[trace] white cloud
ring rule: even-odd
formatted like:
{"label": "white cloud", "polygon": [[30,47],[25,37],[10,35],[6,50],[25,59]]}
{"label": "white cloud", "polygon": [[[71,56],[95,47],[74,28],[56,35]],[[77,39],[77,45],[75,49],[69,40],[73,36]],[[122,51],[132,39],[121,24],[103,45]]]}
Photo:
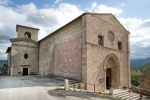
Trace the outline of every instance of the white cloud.
{"label": "white cloud", "polygon": [[123,10],[115,8],[111,7],[107,7],[106,5],[98,5],[96,9],[94,11],[97,13],[110,13],[114,14],[119,15],[123,12],[121,11]]}
{"label": "white cloud", "polygon": [[54,3],[56,4],[61,1],[64,1],[62,0],[56,0]]}
{"label": "white cloud", "polygon": [[[7,47],[11,46],[11,44],[9,40],[11,38],[15,38],[17,37],[16,28],[16,24],[18,24],[31,27],[40,28],[39,35],[39,39],[41,39],[49,34],[58,28],[72,20],[83,13],[84,12],[77,7],[79,6],[69,4],[67,3],[62,3],[58,5],[60,6],[53,8],[53,7],[41,9],[37,9],[37,8],[34,3],[29,3],[31,4],[18,5],[18,7],[14,9],[15,8],[8,7],[4,5],[0,5],[0,13],[1,11],[0,20],[0,50],[6,51]],[[5,59],[7,55],[0,51],[0,59]],[[5,58],[4,56],[5,54]]]}
{"label": "white cloud", "polygon": [[[18,8],[13,8],[5,6],[5,5],[9,3],[1,3],[2,0],[0,0],[0,13],[1,11],[0,20],[0,59],[4,59],[6,58],[6,54],[4,54],[4,51],[6,51],[7,47],[11,46],[11,44],[9,40],[11,38],[15,38],[17,37],[16,28],[16,24],[24,25],[27,26],[31,27],[40,28],[39,35],[39,39],[40,39],[46,36],[58,28],[67,23],[73,19],[77,17],[85,11],[83,11],[77,7],[80,7],[77,5],[73,5],[66,3],[61,3],[56,7],[45,8],[41,9],[37,9],[36,5],[33,3],[28,4],[24,5],[19,5]],[[134,18],[118,18],[125,28],[131,32],[130,36],[131,52],[131,58],[133,58],[150,57],[150,41],[149,43],[150,35],[150,19],[145,20]],[[99,5],[95,2],[92,2],[91,7],[86,9],[89,11],[99,13],[112,13],[118,15],[124,12],[120,9],[115,8],[106,6],[107,5]]]}
{"label": "white cloud", "polygon": [[13,4],[11,1],[7,0],[0,0],[0,5],[4,5]]}
{"label": "white cloud", "polygon": [[125,4],[121,4],[121,6],[125,6]]}
{"label": "white cloud", "polygon": [[96,2],[92,2],[91,7],[92,11],[97,5],[97,3]]}
{"label": "white cloud", "polygon": [[105,5],[97,5],[97,3],[96,2],[92,2],[91,5],[91,7],[90,8],[86,8],[86,10],[90,11],[88,12],[102,13],[110,13],[114,14],[118,16],[119,15],[123,12],[121,9],[119,9],[112,7],[108,7]]}
{"label": "white cloud", "polygon": [[150,19],[145,20],[134,18],[128,18],[126,19],[122,18],[118,18],[118,19],[123,25],[123,27],[124,25],[126,29],[130,31],[131,35],[130,33],[130,42],[131,52],[131,56],[132,60],[134,57],[134,59],[136,58],[140,58],[144,57],[142,58],[150,57],[150,39],[149,41],[150,37]]}
{"label": "white cloud", "polygon": [[0,49],[0,53],[1,52],[5,53],[7,51]]}

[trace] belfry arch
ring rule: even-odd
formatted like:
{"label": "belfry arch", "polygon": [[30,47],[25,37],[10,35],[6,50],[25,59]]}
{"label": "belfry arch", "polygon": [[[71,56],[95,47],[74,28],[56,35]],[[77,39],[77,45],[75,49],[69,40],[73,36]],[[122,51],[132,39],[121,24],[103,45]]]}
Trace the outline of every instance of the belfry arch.
{"label": "belfry arch", "polygon": [[119,88],[120,86],[120,63],[118,57],[114,54],[110,54],[105,58],[104,63],[104,67],[103,65],[104,69],[104,74],[105,72],[104,78],[104,80],[105,84],[104,82],[105,88],[107,86],[108,87]]}
{"label": "belfry arch", "polygon": [[24,36],[28,36],[26,37],[31,38],[31,33],[27,32],[25,32]]}

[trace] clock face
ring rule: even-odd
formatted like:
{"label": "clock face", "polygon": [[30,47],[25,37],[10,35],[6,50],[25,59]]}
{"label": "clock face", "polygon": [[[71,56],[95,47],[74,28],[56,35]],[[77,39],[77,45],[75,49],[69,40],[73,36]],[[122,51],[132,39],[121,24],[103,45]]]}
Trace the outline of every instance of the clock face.
{"label": "clock face", "polygon": [[26,52],[24,55],[25,60],[26,59],[28,58],[28,54]]}

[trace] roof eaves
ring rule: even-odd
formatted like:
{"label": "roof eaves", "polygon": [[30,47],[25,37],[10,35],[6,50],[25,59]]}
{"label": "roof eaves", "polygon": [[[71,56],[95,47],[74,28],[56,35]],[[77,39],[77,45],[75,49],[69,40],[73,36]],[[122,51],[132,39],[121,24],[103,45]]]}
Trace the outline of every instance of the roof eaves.
{"label": "roof eaves", "polygon": [[11,49],[11,47],[8,47],[6,51],[7,54]]}
{"label": "roof eaves", "polygon": [[26,26],[16,24],[16,32],[18,32],[18,26],[25,27],[25,28],[29,28],[37,30],[41,30],[37,28],[34,28]]}
{"label": "roof eaves", "polygon": [[14,38],[10,39],[11,42],[20,41],[26,40],[38,45],[39,45],[39,43],[29,38],[24,37],[22,38]]}

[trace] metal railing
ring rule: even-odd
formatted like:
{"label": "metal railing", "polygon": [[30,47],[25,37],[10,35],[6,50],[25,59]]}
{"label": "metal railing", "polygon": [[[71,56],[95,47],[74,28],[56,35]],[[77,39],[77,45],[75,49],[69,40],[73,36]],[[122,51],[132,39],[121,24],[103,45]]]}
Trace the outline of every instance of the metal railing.
{"label": "metal railing", "polygon": [[[93,92],[96,93],[96,86],[102,87],[107,89],[108,91],[109,89],[109,96],[110,94],[110,87],[106,86],[103,86],[95,84],[88,83],[79,81],[73,80],[74,82],[73,83],[73,87],[75,91],[75,84],[80,84],[81,83],[85,84],[85,88],[83,89],[87,90],[86,87],[88,85],[93,85]],[[80,87],[79,89],[81,89]],[[100,91],[99,92],[100,94]]]}

